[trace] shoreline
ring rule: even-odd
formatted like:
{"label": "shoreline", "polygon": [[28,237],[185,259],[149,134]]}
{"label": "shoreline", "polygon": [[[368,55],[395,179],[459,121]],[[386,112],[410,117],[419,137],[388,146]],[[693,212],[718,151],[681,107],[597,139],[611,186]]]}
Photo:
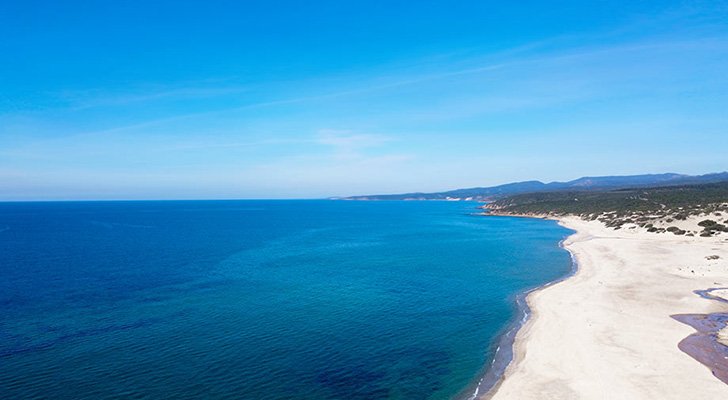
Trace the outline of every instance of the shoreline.
{"label": "shoreline", "polygon": [[[670,316],[685,313],[711,313],[728,310],[725,304],[704,299],[692,292],[720,285],[728,287],[728,241],[723,238],[690,238],[636,231],[621,232],[608,229],[602,223],[570,217],[560,218],[538,215],[515,215],[491,213],[477,214],[482,215],[550,219],[575,232],[561,242],[572,258],[572,272],[564,277],[518,295],[520,318],[501,335],[493,362],[470,397],[474,399],[541,399],[586,398],[603,399],[614,398],[615,388],[626,398],[689,398],[703,396],[728,396],[728,386],[713,375],[710,369],[679,349],[677,344],[696,332],[688,326],[678,322]],[[676,248],[688,253],[693,262],[705,264],[706,260],[694,253],[711,252],[721,255],[718,259],[691,270],[682,267],[685,256],[664,264],[639,255],[641,247],[649,247],[657,254],[666,249],[669,254]],[[667,272],[673,281],[682,283],[677,288],[667,284],[643,285],[646,297],[638,296],[627,305],[612,299],[626,293],[631,296],[644,279],[660,282]],[[610,259],[616,255],[622,267],[632,259],[640,258],[635,264],[647,264],[649,271],[636,270],[632,281],[618,271],[610,270]],[[650,311],[648,319],[659,326],[638,328],[641,311]],[[668,305],[658,296],[650,296],[651,289],[670,296],[675,300]],[[504,366],[496,366],[505,358],[509,360]],[[698,280],[695,272],[699,267],[702,276]],[[669,368],[670,363],[680,364],[680,368]],[[606,287],[609,297],[599,292]],[[660,338],[661,346],[655,346],[656,338]],[[612,277],[614,281],[604,281],[604,277]],[[701,389],[691,389],[691,385],[699,385]],[[628,318],[619,317],[627,311]],[[594,256],[604,256],[607,262]],[[669,331],[669,335],[662,335],[663,330]],[[682,386],[670,383],[682,382]]]}
{"label": "shoreline", "polygon": [[[462,400],[468,400],[487,399],[494,394],[503,378],[506,370],[513,360],[515,348],[515,342],[517,334],[529,321],[531,314],[531,309],[528,303],[528,296],[535,292],[569,279],[577,273],[578,265],[574,254],[564,244],[567,239],[576,233],[575,231],[560,241],[558,247],[570,253],[570,269],[568,273],[560,277],[533,288],[526,290],[515,295],[516,313],[512,319],[496,337],[494,355],[490,363],[481,375],[477,384],[465,389],[462,394],[455,398]],[[538,218],[542,219],[552,219],[550,218]]]}

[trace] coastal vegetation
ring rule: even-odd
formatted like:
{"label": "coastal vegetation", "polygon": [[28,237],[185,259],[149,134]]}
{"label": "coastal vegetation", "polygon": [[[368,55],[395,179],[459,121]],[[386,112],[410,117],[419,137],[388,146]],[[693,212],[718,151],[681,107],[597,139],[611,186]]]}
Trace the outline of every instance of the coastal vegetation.
{"label": "coastal vegetation", "polygon": [[723,232],[728,232],[728,228],[725,224],[728,211],[728,181],[719,183],[622,189],[606,191],[562,191],[531,193],[513,195],[481,207],[491,214],[541,216],[555,217],[573,215],[589,220],[598,220],[615,229],[619,229],[629,223],[643,228],[650,232],[661,233],[668,232],[678,235],[692,235],[698,231],[690,232],[678,225],[690,218],[702,218],[698,224],[700,236],[710,236]]}

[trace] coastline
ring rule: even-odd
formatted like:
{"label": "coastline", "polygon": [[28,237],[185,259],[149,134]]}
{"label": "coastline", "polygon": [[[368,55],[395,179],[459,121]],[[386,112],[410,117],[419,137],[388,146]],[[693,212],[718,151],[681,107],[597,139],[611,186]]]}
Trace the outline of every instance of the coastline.
{"label": "coastline", "polygon": [[[577,272],[578,266],[574,254],[563,245],[567,239],[576,233],[576,231],[560,241],[558,246],[569,253],[571,259],[570,269],[568,273],[556,279],[519,293],[515,295],[516,315],[512,319],[496,337],[496,342],[492,347],[494,351],[494,355],[489,365],[483,371],[477,384],[471,385],[455,398],[462,400],[473,400],[487,398],[493,395],[503,378],[506,370],[513,361],[516,336],[519,332],[530,319],[531,310],[527,299],[529,295],[570,278]],[[550,218],[508,215],[507,216],[557,220]],[[473,214],[477,215],[493,215],[491,214]]]}
{"label": "coastline", "polygon": [[[695,334],[695,329],[671,317],[680,314],[711,314],[728,312],[727,304],[700,297],[695,291],[728,286],[728,241],[725,237],[698,238],[648,233],[640,229],[619,231],[607,228],[600,222],[567,217],[557,219],[560,225],[576,231],[563,241],[563,248],[571,253],[574,269],[571,274],[525,293],[525,323],[517,324],[512,343],[507,343],[508,332],[499,339],[500,354],[504,344],[512,344],[512,357],[496,381],[488,383],[470,396],[474,399],[533,399],[690,398],[728,396],[728,386],[715,377],[711,369],[678,348],[678,343]],[[538,215],[505,215],[511,217],[556,219]],[[719,259],[707,259],[716,254]]]}

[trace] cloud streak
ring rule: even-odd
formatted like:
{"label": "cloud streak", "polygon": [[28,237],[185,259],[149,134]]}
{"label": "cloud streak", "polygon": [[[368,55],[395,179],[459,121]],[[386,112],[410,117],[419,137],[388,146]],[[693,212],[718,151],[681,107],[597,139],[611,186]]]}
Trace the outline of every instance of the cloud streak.
{"label": "cloud streak", "polygon": [[[162,126],[169,123],[228,115],[257,109],[316,102],[346,98],[372,93],[389,92],[393,89],[404,88],[451,78],[464,78],[468,76],[499,72],[503,75],[509,70],[531,67],[531,71],[536,71],[540,68],[558,63],[577,63],[585,60],[609,57],[617,57],[621,54],[636,54],[653,51],[663,52],[672,50],[678,53],[695,50],[724,52],[728,50],[728,38],[715,37],[711,39],[680,40],[656,42],[648,41],[633,43],[622,43],[609,46],[579,47],[569,51],[558,50],[544,55],[526,56],[499,63],[492,63],[454,70],[420,75],[403,79],[399,76],[373,76],[355,79],[355,81],[383,81],[387,83],[371,85],[340,91],[252,103],[222,109],[183,114],[134,124],[78,134],[79,135],[95,135],[136,130],[151,127]],[[196,89],[180,89],[171,91],[125,99],[121,98],[114,104],[123,104],[124,102],[147,101],[185,93],[196,93]],[[206,93],[213,97],[217,89],[199,90],[198,94]],[[478,63],[477,58],[470,60],[464,60],[459,63]],[[218,94],[232,93],[237,90],[227,91],[220,88]],[[521,50],[515,49],[514,53],[518,54]],[[102,106],[103,102],[92,106]],[[539,44],[532,46],[538,48]]]}
{"label": "cloud streak", "polygon": [[341,159],[353,159],[362,157],[360,151],[366,149],[381,146],[388,142],[394,140],[393,138],[377,134],[366,134],[358,133],[348,130],[343,130],[321,129],[316,136],[316,142],[333,148],[334,152],[334,157]]}

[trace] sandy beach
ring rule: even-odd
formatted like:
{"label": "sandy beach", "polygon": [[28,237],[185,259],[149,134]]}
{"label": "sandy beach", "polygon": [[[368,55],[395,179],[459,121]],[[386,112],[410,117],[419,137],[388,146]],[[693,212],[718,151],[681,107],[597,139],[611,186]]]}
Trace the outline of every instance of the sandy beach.
{"label": "sandy beach", "polygon": [[[699,296],[693,291],[728,287],[728,234],[712,237],[694,237],[649,233],[640,228],[610,229],[596,221],[586,221],[576,218],[565,218],[559,223],[578,232],[563,243],[574,256],[579,268],[573,277],[532,293],[527,298],[532,314],[525,326],[517,333],[514,345],[514,358],[498,385],[482,399],[560,399],[713,399],[728,398],[728,385],[717,378],[709,368],[681,350],[677,344],[697,332],[694,328],[671,317],[682,314],[704,314],[728,312],[728,303]],[[728,291],[713,291],[715,298],[726,297]],[[726,329],[716,336],[726,338]]]}

